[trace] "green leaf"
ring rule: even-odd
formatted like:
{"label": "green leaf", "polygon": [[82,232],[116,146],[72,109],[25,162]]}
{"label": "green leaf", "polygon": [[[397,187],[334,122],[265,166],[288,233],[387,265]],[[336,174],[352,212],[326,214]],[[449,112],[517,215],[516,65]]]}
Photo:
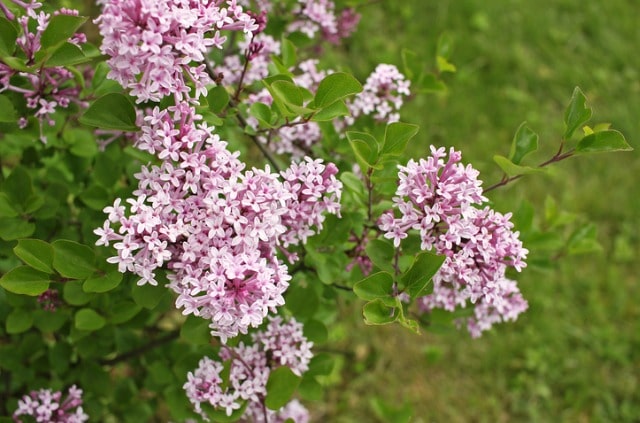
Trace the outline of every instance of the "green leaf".
{"label": "green leaf", "polygon": [[106,323],[105,317],[103,317],[94,310],[89,308],[84,308],[77,311],[74,318],[74,322],[75,328],[79,330],[90,331],[94,331],[102,328]]}
{"label": "green leaf", "polygon": [[451,63],[445,58],[441,56],[437,56],[437,59],[436,57],[438,71],[441,73],[448,72],[455,73],[457,70],[456,66]]}
{"label": "green leaf", "polygon": [[575,87],[569,106],[565,111],[564,118],[565,128],[564,139],[569,139],[577,129],[591,118],[592,114],[592,109],[586,106],[586,97],[579,87]]}
{"label": "green leaf", "polygon": [[114,269],[105,273],[95,274],[87,279],[83,284],[83,290],[88,293],[93,293],[91,292],[100,293],[107,292],[114,289],[119,286],[123,278],[123,274]]}
{"label": "green leaf", "polygon": [[0,218],[8,218],[17,217],[19,213],[12,205],[13,202],[9,200],[9,198],[6,193],[0,191]]}
{"label": "green leaf", "polygon": [[350,112],[343,100],[339,100],[334,102],[330,105],[323,108],[321,110],[314,114],[311,120],[317,122],[330,121],[338,117],[350,115]]}
{"label": "green leaf", "polygon": [[31,177],[25,167],[21,166],[18,166],[13,169],[11,173],[5,181],[2,187],[13,207],[19,211],[23,211],[29,199],[33,194],[33,189]]}
{"label": "green leaf", "polygon": [[12,251],[26,264],[37,270],[50,274],[53,274],[53,260],[54,252],[51,245],[44,241],[36,239],[21,239]]}
{"label": "green leaf", "polygon": [[304,374],[309,376],[328,375],[332,372],[335,364],[335,360],[332,356],[327,353],[318,353],[310,360],[309,365],[309,370]]}
{"label": "green leaf", "polygon": [[76,280],[72,280],[64,283],[63,288],[63,298],[65,302],[71,305],[76,306],[84,305],[88,303],[95,295],[91,293],[87,293],[83,291],[82,286],[82,281]]}
{"label": "green leaf", "polygon": [[436,55],[446,59],[450,58],[453,50],[453,40],[451,36],[447,32],[441,33],[437,40]]}
{"label": "green leaf", "polygon": [[314,315],[318,309],[319,303],[318,295],[314,288],[310,286],[302,286],[300,283],[293,285],[286,291],[286,306],[299,321],[306,321]]}
{"label": "green leaf", "polygon": [[140,129],[135,125],[136,118],[136,114],[134,106],[127,96],[119,93],[109,93],[94,101],[80,118],[79,121],[85,125],[97,127],[104,129],[109,129],[127,131],[136,131]]}
{"label": "green leaf", "polygon": [[101,211],[109,201],[111,199],[109,193],[106,189],[99,185],[93,184],[88,187],[80,193],[79,198],[82,202],[90,208],[97,211]]}
{"label": "green leaf", "polygon": [[133,285],[131,291],[134,301],[139,305],[147,309],[154,309],[166,295],[168,295],[168,290],[161,286],[155,286],[148,284],[142,285]]}
{"label": "green leaf", "polygon": [[362,91],[362,85],[351,75],[346,73],[338,72],[326,76],[320,83],[317,90],[314,101],[316,107],[320,108],[324,108],[339,100],[351,95],[356,94]]}
{"label": "green leaf", "polygon": [[410,50],[403,48],[401,52],[401,56],[403,65],[403,72],[407,78],[413,81],[418,79],[424,71],[424,64],[420,62],[416,53]]}
{"label": "green leaf", "polygon": [[304,323],[303,332],[305,337],[316,345],[321,344],[327,341],[328,337],[328,330],[325,324],[318,320],[313,319]]}
{"label": "green leaf", "polygon": [[268,105],[260,102],[256,102],[250,106],[249,113],[258,120],[260,126],[264,128],[273,128],[272,121],[273,117],[271,109]]}
{"label": "green leaf", "polygon": [[12,56],[15,50],[16,46],[16,41],[18,33],[17,29],[13,25],[10,21],[3,17],[0,17],[0,56]]}
{"label": "green leaf", "polygon": [[63,138],[71,146],[70,150],[72,154],[81,157],[91,158],[97,155],[98,151],[98,145],[95,136],[93,132],[85,129],[73,128],[64,132]]}
{"label": "green leaf", "polygon": [[18,119],[16,111],[10,99],[3,95],[0,95],[0,122],[9,123],[15,123]]}
{"label": "green leaf", "polygon": [[64,325],[67,320],[68,316],[65,312],[59,310],[54,312],[49,311],[45,310],[37,310],[33,312],[34,318],[34,326],[38,328],[41,332],[45,333],[49,333],[57,331]]}
{"label": "green leaf", "polygon": [[210,343],[212,338],[209,326],[210,321],[190,314],[180,328],[180,337],[192,345],[206,345]]}
{"label": "green leaf", "polygon": [[500,155],[494,155],[493,159],[504,172],[510,177],[519,175],[532,174],[537,174],[535,173],[543,174],[547,172],[545,168],[522,166],[515,164],[505,157]]}
{"label": "green leaf", "polygon": [[51,16],[48,24],[41,37],[41,43],[42,49],[48,49],[66,41],[74,35],[78,29],[87,19],[86,17],[75,16],[63,14]]}
{"label": "green leaf", "polygon": [[16,334],[24,332],[31,328],[33,324],[33,312],[29,310],[19,308],[14,310],[6,317],[6,325],[5,325],[7,333],[12,334]]}
{"label": "green leaf", "polygon": [[50,280],[47,274],[34,269],[28,266],[19,266],[9,271],[0,278],[0,285],[6,290],[13,293],[33,296],[37,296],[46,291],[49,287]]}
{"label": "green leaf", "polygon": [[207,99],[209,108],[213,113],[218,114],[228,105],[230,98],[229,94],[224,86],[218,85],[213,88],[208,90]]}
{"label": "green leaf", "polygon": [[575,149],[576,153],[612,152],[621,151],[631,151],[633,149],[627,142],[623,134],[615,130],[603,130],[605,131],[595,132],[586,136],[579,141]]}
{"label": "green leaf", "polygon": [[419,125],[408,124],[406,123],[396,122],[389,124],[386,128],[384,141],[381,153],[382,155],[393,156],[398,156],[402,155],[409,141],[419,132]]}
{"label": "green leaf", "polygon": [[35,224],[29,222],[20,218],[0,218],[0,238],[6,241],[14,240],[31,236],[35,230]]}
{"label": "green leaf", "polygon": [[209,403],[205,402],[201,403],[201,407],[210,420],[219,423],[229,423],[238,421],[244,414],[249,401],[243,401],[241,407],[235,410],[229,415],[227,415],[226,410],[222,410],[213,408]]}
{"label": "green leaf", "polygon": [[567,245],[568,253],[572,255],[597,253],[602,252],[603,248],[597,240],[597,228],[594,224],[590,223],[577,228],[570,237]]}
{"label": "green leaf", "polygon": [[523,158],[530,153],[536,151],[538,147],[538,135],[527,126],[524,121],[517,130],[512,142],[509,158],[511,162],[517,165],[520,164]]}
{"label": "green leaf", "polygon": [[416,257],[414,262],[410,269],[402,276],[401,281],[406,291],[412,299],[414,299],[422,295],[426,295],[430,292],[425,292],[425,288],[432,278],[440,268],[446,257],[443,255],[438,255],[428,252],[422,252]]}
{"label": "green leaf", "polygon": [[317,381],[315,377],[309,377],[305,374],[298,388],[298,392],[301,398],[302,399],[308,401],[319,401],[323,398],[324,390],[321,384]]}
{"label": "green leaf", "polygon": [[86,56],[82,50],[77,45],[67,42],[65,42],[57,49],[45,63],[45,67],[66,66],[71,66],[90,61],[92,58]]}
{"label": "green leaf", "polygon": [[89,247],[70,240],[62,240],[55,240],[52,244],[54,250],[53,267],[59,274],[65,277],[75,279],[83,279],[92,275],[95,270],[95,252]]}
{"label": "green leaf", "polygon": [[390,307],[386,305],[382,299],[376,299],[376,300],[366,303],[363,309],[364,322],[369,325],[383,325],[392,323],[398,319],[397,307]]}
{"label": "green leaf", "polygon": [[351,172],[344,172],[340,175],[340,179],[346,188],[357,196],[363,199],[366,197],[366,189],[362,180],[362,179]]}
{"label": "green leaf", "polygon": [[278,410],[288,402],[297,388],[301,380],[299,376],[295,375],[289,367],[282,366],[271,371],[266,387],[267,391],[265,402],[266,407],[272,410]]}
{"label": "green leaf", "polygon": [[367,255],[374,265],[383,270],[390,272],[394,272],[393,261],[393,257],[395,253],[395,249],[392,243],[386,240],[380,239],[374,239],[369,242],[365,249]]}
{"label": "green leaf", "polygon": [[352,131],[348,131],[346,135],[357,158],[358,158],[370,167],[376,167],[376,163],[378,158],[378,152],[379,146],[377,140],[371,135],[367,133]]}
{"label": "green leaf", "polygon": [[138,314],[142,309],[142,308],[130,300],[123,300],[110,307],[109,312],[109,319],[110,323],[115,324],[120,324],[128,321]]}
{"label": "green leaf", "polygon": [[292,42],[283,36],[281,41],[282,59],[282,64],[287,68],[291,68],[296,65],[297,61],[296,48],[293,42]]}
{"label": "green leaf", "polygon": [[447,90],[447,87],[445,83],[437,78],[437,76],[431,73],[428,73],[424,75],[419,86],[421,92],[428,93],[432,93],[443,92]]}
{"label": "green leaf", "polygon": [[371,275],[355,284],[353,288],[354,293],[360,298],[366,300],[374,300],[380,298],[392,296],[393,277],[390,273],[382,271]]}

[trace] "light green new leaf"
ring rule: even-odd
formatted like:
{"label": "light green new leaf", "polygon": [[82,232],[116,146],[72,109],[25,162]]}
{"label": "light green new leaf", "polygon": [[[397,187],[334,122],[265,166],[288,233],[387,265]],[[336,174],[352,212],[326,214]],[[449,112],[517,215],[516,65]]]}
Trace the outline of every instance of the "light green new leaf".
{"label": "light green new leaf", "polygon": [[127,131],[136,131],[140,129],[135,125],[136,118],[136,114],[134,106],[127,96],[119,93],[109,93],[94,101],[79,119],[80,122],[86,125],[100,128]]}
{"label": "light green new leaf", "polygon": [[505,157],[500,155],[494,155],[493,159],[504,172],[510,177],[519,175],[541,173],[545,173],[548,171],[544,168],[537,168],[525,166],[522,166],[515,164]]}
{"label": "light green new leaf", "polygon": [[34,269],[28,266],[20,266],[9,271],[0,278],[0,286],[12,293],[33,296],[37,296],[48,290],[50,281],[49,275]]}
{"label": "light green new leaf", "polygon": [[512,163],[519,165],[524,157],[530,153],[536,151],[538,147],[538,142],[539,136],[523,122],[517,130],[512,142],[509,158]]}
{"label": "light green new leaf", "polygon": [[390,273],[382,271],[371,275],[355,284],[353,288],[354,293],[360,298],[367,301],[390,296],[392,295],[393,277]]}
{"label": "light green new leaf", "polygon": [[319,108],[324,108],[339,100],[362,91],[362,86],[352,75],[342,72],[338,72],[326,76],[319,84],[315,97],[315,106]]}
{"label": "light green new leaf", "polygon": [[419,131],[419,126],[400,122],[390,123],[386,128],[384,141],[381,152],[382,155],[393,156],[398,156],[402,155],[408,143]]}
{"label": "light green new leaf", "polygon": [[565,111],[564,118],[565,128],[564,139],[569,139],[577,129],[588,121],[592,115],[592,109],[586,106],[586,97],[579,87],[575,87],[570,103]]}
{"label": "light green new leaf", "polygon": [[50,274],[53,274],[53,258],[54,254],[53,247],[47,242],[37,239],[21,239],[12,251],[26,264],[37,270]]}
{"label": "light green new leaf", "polygon": [[633,149],[627,142],[623,134],[615,130],[603,130],[605,131],[595,132],[586,136],[579,141],[575,149],[576,153],[612,152],[621,151],[631,151]]}
{"label": "light green new leaf", "polygon": [[397,320],[399,315],[398,311],[398,307],[388,307],[382,299],[377,299],[367,303],[363,308],[363,314],[365,323],[369,325],[383,325],[392,323]]}
{"label": "light green new leaf", "polygon": [[76,329],[87,331],[94,331],[102,328],[106,323],[105,317],[103,317],[94,310],[89,308],[83,308],[76,312],[74,320]]}
{"label": "light green new leaf", "polygon": [[65,277],[75,279],[83,279],[92,275],[95,270],[95,252],[89,247],[70,240],[63,240],[55,240],[52,244],[54,250],[53,267],[59,274]]}
{"label": "light green new leaf", "polygon": [[297,388],[301,380],[299,376],[295,375],[289,367],[282,366],[271,371],[266,387],[267,391],[265,402],[266,407],[272,410],[278,410],[288,402]]}

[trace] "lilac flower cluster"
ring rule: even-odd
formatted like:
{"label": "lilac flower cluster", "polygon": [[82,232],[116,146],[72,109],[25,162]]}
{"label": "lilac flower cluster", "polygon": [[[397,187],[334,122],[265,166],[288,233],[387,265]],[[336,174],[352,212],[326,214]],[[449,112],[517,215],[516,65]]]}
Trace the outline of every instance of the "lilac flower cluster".
{"label": "lilac flower cluster", "polygon": [[271,55],[279,55],[281,46],[272,36],[263,33],[259,33],[251,38],[238,42],[238,47],[243,56],[229,55],[225,57],[221,66],[215,68],[215,72],[223,74],[223,80],[225,84],[239,84],[241,79],[244,85],[249,85],[268,76],[269,73],[268,66],[271,62]]}
{"label": "lilac flower cluster", "polygon": [[[227,39],[220,31],[241,31],[249,35],[258,28],[254,18],[233,0],[213,0],[209,1],[191,0],[103,0],[104,10],[97,20],[103,40],[101,51],[111,57],[108,61],[110,68],[109,77],[129,89],[138,102],[158,101],[163,97],[173,94],[177,103],[185,99],[196,99],[207,92],[207,85],[213,83],[206,72],[205,57],[211,47],[221,48]],[[191,95],[188,81],[193,81],[196,90],[195,95]]]}
{"label": "lilac flower cluster", "polygon": [[487,207],[477,208],[486,202],[478,176],[479,172],[469,165],[465,167],[461,162],[461,153],[451,148],[447,162],[445,149],[431,146],[431,156],[418,162],[410,160],[407,165],[399,167],[399,184],[393,201],[399,218],[391,210],[380,217],[379,226],[385,233],[386,238],[392,239],[397,249],[411,230],[419,231],[422,250],[432,250],[446,256],[446,260],[433,279],[435,292],[418,300],[421,310],[428,311],[438,308],[452,311],[457,307],[464,307],[469,303],[474,304],[474,315],[466,320],[466,324],[472,336],[476,337],[496,323],[514,319],[528,307],[514,281],[507,279],[505,273],[509,266],[519,271],[526,266],[524,260],[528,253],[519,239],[519,233],[512,231],[511,213],[504,215]]}
{"label": "lilac flower cluster", "polygon": [[[34,115],[40,123],[40,140],[46,144],[46,138],[43,134],[43,126],[45,122],[50,126],[54,125],[53,115],[58,108],[68,108],[70,104],[75,103],[84,106],[85,102],[79,101],[80,87],[75,83],[74,74],[62,66],[45,67],[41,66],[31,72],[17,71],[4,62],[0,62],[0,93],[8,90],[22,94],[26,101],[27,108],[35,111]],[[17,5],[24,9],[26,14],[22,16],[16,16],[4,5],[0,8],[8,19],[16,22],[21,31],[16,40],[16,45],[21,51],[20,56],[24,56],[27,66],[37,63],[36,53],[40,51],[42,35],[48,26],[52,16],[60,14],[78,16],[78,11],[63,8],[57,11],[52,15],[39,10],[43,4],[35,1],[25,2],[18,0],[11,0]],[[78,33],[68,39],[68,42],[79,46],[87,41],[84,34]],[[28,125],[27,117],[23,116],[18,119],[19,127],[24,128]],[[18,80],[11,81],[16,75]]]}
{"label": "lilac flower cluster", "polygon": [[165,266],[171,271],[169,287],[179,295],[175,303],[186,314],[193,314],[211,320],[212,334],[224,340],[260,325],[266,315],[284,303],[283,294],[291,279],[285,265],[277,257],[279,248],[293,261],[295,254],[288,254],[284,248],[306,241],[307,237],[322,228],[323,213],[338,213],[342,185],[336,178],[337,168],[332,164],[324,165],[321,161],[308,159],[285,170],[280,175],[270,172],[269,168],[246,170],[237,155],[228,151],[225,143],[204,124],[195,125],[199,118],[190,106],[183,104],[164,110],[155,109],[146,119],[136,147],[155,154],[164,160],[161,166],[144,167],[135,176],[139,182],[133,198],[125,199],[128,209],[118,198],[112,207],[105,208],[108,217],[103,227],[94,231],[99,236],[98,245],[108,245],[113,242],[118,255],[107,259],[112,263],[117,263],[121,272],[129,271],[140,276],[139,284],[157,284],[155,271]]}
{"label": "lilac flower cluster", "polygon": [[403,104],[404,98],[409,96],[410,81],[398,70],[396,66],[388,64],[379,64],[374,71],[367,79],[363,87],[363,91],[356,95],[354,99],[348,104],[351,115],[345,119],[348,125],[352,124],[355,118],[364,115],[372,115],[374,119],[380,122],[393,123],[399,120],[399,110]]}
{"label": "lilac flower cluster", "polygon": [[83,412],[82,403],[82,390],[73,385],[69,389],[66,399],[62,400],[62,392],[59,391],[53,392],[49,389],[41,389],[24,396],[18,403],[18,409],[14,412],[13,417],[14,421],[21,422],[23,417],[29,417],[28,421],[32,421],[46,423],[80,423],[88,421],[89,416]]}
{"label": "lilac flower cluster", "polygon": [[222,347],[219,356],[222,361],[228,361],[230,368],[228,381],[222,379],[223,364],[207,357],[201,359],[197,369],[187,375],[187,381],[183,387],[196,412],[200,414],[208,421],[201,404],[207,404],[217,409],[223,410],[229,416],[248,402],[241,421],[262,422],[285,422],[288,418],[297,423],[305,423],[309,420],[308,412],[298,401],[293,400],[277,412],[265,409],[263,403],[266,393],[266,386],[271,370],[281,366],[288,366],[296,375],[301,376],[307,369],[312,356],[310,348],[314,345],[304,337],[301,324],[293,319],[286,322],[280,317],[271,317],[266,329],[252,335],[253,345],[241,343],[236,347]]}

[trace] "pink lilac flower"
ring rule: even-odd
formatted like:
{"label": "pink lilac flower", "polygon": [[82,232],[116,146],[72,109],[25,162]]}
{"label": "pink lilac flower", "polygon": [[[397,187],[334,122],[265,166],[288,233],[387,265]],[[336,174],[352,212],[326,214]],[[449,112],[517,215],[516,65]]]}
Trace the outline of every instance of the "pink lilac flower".
{"label": "pink lilac flower", "polygon": [[[241,77],[243,85],[249,85],[268,76],[269,72],[268,67],[271,62],[271,55],[280,55],[280,42],[276,41],[272,36],[261,33],[238,43],[238,48],[242,55],[230,55],[225,57],[221,66],[215,68],[215,73],[223,73],[223,82],[226,84],[239,84]],[[260,48],[254,55],[249,56],[252,46],[255,50],[256,46],[260,46]],[[245,60],[249,60],[246,71],[244,70],[245,64]]]}
{"label": "pink lilac flower", "polygon": [[[13,91],[23,95],[28,109],[32,109],[40,125],[40,140],[46,144],[46,138],[43,133],[43,127],[45,123],[51,126],[55,124],[53,114],[60,108],[67,108],[73,103],[85,107],[85,103],[78,98],[81,89],[75,81],[75,75],[67,69],[61,66],[45,67],[41,66],[31,72],[17,71],[4,62],[0,62],[0,93],[4,91]],[[17,5],[24,9],[26,14],[17,17],[3,8],[6,17],[15,22],[20,31],[19,35],[16,40],[16,46],[21,52],[18,56],[23,56],[28,66],[36,63],[36,53],[40,52],[42,35],[48,26],[52,15],[38,10],[42,7],[42,3],[33,1],[29,3],[11,0]],[[78,32],[67,41],[79,46],[86,42],[86,37]],[[53,17],[60,14],[78,16],[78,11],[64,8],[53,13]],[[18,123],[22,129],[29,124],[25,116],[20,116]]]}
{"label": "pink lilac flower", "polygon": [[[113,245],[118,253],[107,261],[117,264],[121,272],[132,272],[140,277],[138,284],[157,284],[156,273],[161,267],[169,269],[169,287],[178,294],[176,305],[185,314],[193,314],[211,321],[212,335],[221,337],[222,341],[260,325],[269,311],[273,312],[284,303],[283,295],[291,278],[285,265],[278,257],[278,250],[306,241],[307,237],[322,227],[323,213],[339,213],[339,202],[342,185],[335,177],[337,170],[334,165],[308,159],[287,169],[280,174],[272,173],[269,168],[246,170],[237,153],[229,153],[225,143],[204,124],[197,125],[197,115],[188,105],[182,104],[167,111],[156,109],[146,118],[136,146],[163,159],[161,166],[143,167],[136,176],[139,188],[133,192],[134,197],[125,200],[117,199],[113,206],[103,209],[108,216],[104,226],[93,231],[99,236],[98,245]],[[284,254],[292,260],[296,255]]]}
{"label": "pink lilac flower", "polygon": [[67,398],[62,401],[62,392],[58,391],[54,392],[49,389],[41,389],[37,391],[33,391],[18,401],[18,409],[14,412],[13,417],[14,421],[21,422],[23,417],[29,417],[28,421],[33,421],[45,423],[80,423],[88,421],[89,416],[83,412],[82,403],[82,390],[73,385],[69,388]]}
{"label": "pink lilac flower", "polygon": [[357,117],[364,115],[371,115],[376,121],[390,123],[399,121],[399,111],[406,97],[410,96],[410,81],[406,79],[404,75],[398,71],[396,66],[388,64],[379,64],[374,71],[367,79],[363,87],[363,91],[356,95],[352,101],[348,102],[348,105],[351,115],[345,119],[347,125],[351,125]]}
{"label": "pink lilac flower", "polygon": [[528,252],[519,239],[519,233],[512,231],[511,213],[504,215],[487,207],[477,208],[487,201],[483,195],[478,171],[461,163],[461,154],[451,148],[447,162],[444,148],[435,149],[432,145],[430,157],[417,162],[410,160],[406,166],[399,166],[399,184],[393,200],[396,212],[390,211],[381,216],[379,224],[386,238],[393,240],[395,247],[399,249],[402,240],[412,231],[418,231],[421,239],[421,248],[447,256],[445,262],[433,278],[435,292],[418,300],[421,310],[428,312],[436,308],[441,308],[449,311],[472,304],[474,308],[474,316],[467,319],[467,326],[472,336],[476,337],[499,321],[513,320],[528,307],[515,283],[504,276],[509,266],[519,271],[526,266],[524,260]]}
{"label": "pink lilac flower", "polygon": [[[253,18],[234,0],[223,1],[177,0],[103,0],[103,13],[97,20],[103,40],[101,51],[109,56],[110,71],[108,76],[131,90],[131,94],[137,98],[137,102],[158,101],[165,96],[173,95],[177,103],[186,99],[197,101],[198,96],[207,94],[207,86],[212,82],[205,69],[205,58],[210,48],[222,48],[226,40],[222,31],[241,31],[250,36],[258,27]],[[190,81],[195,85],[195,94],[191,94]]]}
{"label": "pink lilac flower", "polygon": [[262,404],[267,393],[266,386],[271,370],[283,366],[288,366],[295,374],[301,376],[307,369],[312,356],[311,349],[312,345],[303,334],[302,325],[293,319],[286,322],[280,317],[272,317],[265,329],[252,335],[253,345],[246,345],[242,342],[236,347],[222,347],[219,354],[220,361],[229,363],[229,381],[222,380],[223,364],[204,356],[200,361],[197,369],[187,374],[187,381],[183,387],[196,412],[209,421],[201,405],[205,404],[223,411],[229,416],[248,402],[240,421],[269,423],[274,422],[284,422],[289,418],[298,423],[306,423],[309,419],[308,412],[297,400],[293,400],[278,411],[266,410]]}

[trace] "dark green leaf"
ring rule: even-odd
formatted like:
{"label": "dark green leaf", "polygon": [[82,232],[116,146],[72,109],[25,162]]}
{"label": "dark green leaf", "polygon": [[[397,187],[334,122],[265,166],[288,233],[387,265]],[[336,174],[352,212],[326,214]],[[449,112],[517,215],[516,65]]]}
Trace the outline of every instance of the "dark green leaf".
{"label": "dark green leaf", "polygon": [[52,16],[46,28],[43,32],[41,38],[41,47],[45,50],[60,44],[66,41],[74,35],[78,29],[87,19],[86,17],[82,17],[62,14]]}
{"label": "dark green leaf", "polygon": [[97,127],[104,129],[109,129],[127,131],[136,131],[139,129],[136,125],[136,115],[134,106],[127,96],[119,93],[110,93],[101,97],[94,101],[80,118],[79,121],[85,125]]}
{"label": "dark green leaf", "polygon": [[49,333],[57,331],[62,327],[67,320],[68,316],[66,313],[60,311],[60,310],[53,312],[46,310],[36,310],[34,313],[34,326],[44,333]]}
{"label": "dark green leaf", "polygon": [[79,196],[80,200],[86,205],[90,208],[94,210],[101,211],[109,201],[111,199],[109,193],[106,189],[99,185],[89,185]]}
{"label": "dark green leaf", "polygon": [[520,175],[540,173],[546,173],[546,168],[537,168],[525,166],[522,166],[515,164],[505,157],[500,155],[494,155],[493,159],[504,172],[510,177]]}
{"label": "dark green leaf", "polygon": [[309,286],[302,286],[299,284],[295,284],[288,289],[286,295],[286,306],[292,313],[295,317],[301,321],[304,321],[312,317],[318,309],[319,301],[318,295],[314,288]]}
{"label": "dark green leaf", "polygon": [[402,155],[409,141],[419,132],[419,125],[408,124],[406,123],[396,122],[389,124],[386,128],[384,142],[382,149],[381,154],[389,156],[398,156]]}
{"label": "dark green leaf", "polygon": [[518,165],[526,155],[537,150],[539,136],[533,131],[523,122],[517,130],[512,142],[509,158],[511,162]]}
{"label": "dark green leaf", "polygon": [[331,373],[334,367],[335,361],[333,357],[327,353],[319,353],[314,356],[311,360],[309,364],[309,370],[304,374],[309,376],[328,375]]}
{"label": "dark green leaf", "polygon": [[131,300],[124,300],[119,302],[112,306],[109,310],[109,322],[113,324],[120,324],[128,321],[139,313],[143,309]]}
{"label": "dark green leaf", "polygon": [[356,157],[369,166],[374,167],[378,158],[379,145],[376,139],[371,135],[367,133],[350,131],[346,133]]}
{"label": "dark green leaf", "polygon": [[210,321],[194,315],[190,315],[182,325],[180,332],[180,337],[192,345],[205,345],[211,342],[212,337],[210,331],[209,325]]}
{"label": "dark green leaf", "polygon": [[0,95],[0,122],[11,123],[15,123],[18,119],[17,114],[10,99],[3,95]]}
{"label": "dark green leaf", "polygon": [[263,103],[257,102],[250,105],[249,113],[258,120],[260,126],[264,128],[272,128],[272,118],[273,116],[270,107]]}
{"label": "dark green leaf", "polygon": [[229,94],[224,86],[218,85],[213,88],[208,90],[207,99],[209,108],[213,113],[218,114],[226,107],[229,102],[230,98]]}
{"label": "dark green leaf", "polygon": [[392,323],[398,319],[398,311],[397,307],[390,307],[386,305],[382,299],[376,299],[376,300],[366,303],[363,309],[364,322],[369,325],[383,325]]}
{"label": "dark green leaf", "polygon": [[83,279],[92,275],[95,270],[95,252],[89,247],[70,240],[56,240],[51,244],[54,250],[53,267],[59,274],[65,277],[75,279]]}
{"label": "dark green leaf", "polygon": [[29,198],[33,195],[33,190],[31,178],[25,167],[21,166],[16,166],[3,184],[3,190],[6,194],[13,207],[18,210],[23,211]]}
{"label": "dark green leaf", "polygon": [[82,50],[76,45],[65,41],[59,48],[58,47],[45,64],[45,67],[66,66],[71,66],[86,62],[91,60],[91,58],[86,56]]}
{"label": "dark green leaf", "polygon": [[50,282],[49,275],[34,269],[28,266],[20,266],[9,271],[0,278],[0,286],[1,286],[8,291],[17,294],[22,294],[32,296],[38,296],[47,290]]}
{"label": "dark green leaf", "polygon": [[597,240],[597,227],[591,223],[579,227],[573,232],[569,239],[567,247],[569,254],[573,255],[582,254],[587,254],[600,252],[604,249]]}
{"label": "dark green leaf", "polygon": [[0,56],[12,56],[15,50],[16,46],[16,41],[18,33],[17,29],[13,25],[10,21],[3,17],[0,17]]}
{"label": "dark green leaf", "polygon": [[596,132],[586,136],[579,141],[576,147],[576,153],[610,152],[623,151],[631,151],[633,149],[627,142],[623,134],[615,130],[606,130],[604,131]]}
{"label": "dark green leaf", "polygon": [[316,345],[321,344],[327,341],[328,337],[328,330],[325,324],[317,320],[312,319],[304,323],[304,334],[307,339],[312,342]]}
{"label": "dark green leaf", "polygon": [[346,73],[338,72],[326,76],[320,83],[317,90],[314,101],[316,107],[320,108],[324,108],[339,100],[362,91],[362,85],[351,75]]}
{"label": "dark green leaf", "polygon": [[36,239],[23,239],[18,241],[18,243],[13,250],[16,255],[26,264],[37,270],[50,274],[53,273],[53,259],[54,253],[51,245],[44,241]]}
{"label": "dark green leaf", "polygon": [[161,286],[154,286],[147,283],[147,284],[141,286],[137,285],[132,286],[132,296],[136,304],[148,309],[152,309],[156,307],[165,296],[168,295],[168,290]]}
{"label": "dark green leaf", "polygon": [[406,291],[412,299],[414,299],[421,295],[427,295],[429,292],[425,292],[425,288],[432,278],[440,268],[446,257],[443,255],[438,255],[428,252],[422,252],[416,257],[414,262],[410,269],[403,275],[401,281]]}
{"label": "dark green leaf", "polygon": [[6,329],[7,333],[12,334],[16,334],[24,332],[31,328],[33,324],[33,312],[29,310],[19,308],[14,310],[6,317]]}
{"label": "dark green leaf", "polygon": [[113,269],[105,273],[95,274],[88,278],[83,284],[83,290],[89,293],[93,292],[98,293],[103,293],[115,289],[121,282],[124,275],[115,269]]}
{"label": "dark green leaf", "polygon": [[423,76],[420,86],[419,84],[420,92],[431,93],[441,92],[446,91],[447,87],[445,83],[437,78],[437,76],[431,73],[428,73]]}
{"label": "dark green leaf", "polygon": [[341,172],[340,179],[346,188],[357,196],[363,199],[366,197],[366,189],[362,180],[362,179],[351,172]]}
{"label": "dark green leaf", "polygon": [[35,230],[35,225],[25,220],[18,218],[0,218],[0,237],[6,241],[14,240],[31,236]]}
{"label": "dark green leaf", "polygon": [[76,306],[85,305],[94,297],[94,293],[85,293],[82,288],[82,281],[76,280],[64,282],[63,289],[63,298],[65,302],[71,305]]}
{"label": "dark green leaf", "polygon": [[354,293],[360,298],[366,300],[374,300],[380,298],[392,296],[393,276],[387,272],[379,272],[369,276],[366,278],[356,283],[353,288]]}
{"label": "dark green leaf", "polygon": [[324,393],[324,389],[321,384],[317,381],[315,377],[309,377],[305,374],[298,388],[299,395],[303,400],[312,401],[318,401],[322,399]]}
{"label": "dark green leaf", "polygon": [[565,128],[564,139],[569,139],[577,129],[591,118],[592,114],[592,109],[586,106],[586,98],[581,89],[577,86],[574,90],[569,106],[565,111],[564,118]]}
{"label": "dark green leaf", "polygon": [[77,156],[90,158],[95,156],[98,152],[98,147],[94,133],[84,129],[73,128],[64,132],[64,139],[71,147],[70,149],[71,153]]}
{"label": "dark green leaf", "polygon": [[374,265],[383,270],[390,272],[394,272],[393,259],[395,253],[395,249],[392,243],[386,240],[380,239],[375,239],[370,241],[365,249],[367,255]]}
{"label": "dark green leaf", "polygon": [[201,407],[209,419],[217,423],[229,423],[238,421],[244,414],[248,403],[247,401],[243,401],[241,407],[235,410],[229,415],[227,415],[226,410],[222,410],[213,408],[209,403],[205,402],[201,403]]}
{"label": "dark green leaf", "polygon": [[19,213],[12,205],[13,201],[10,201],[8,196],[4,192],[0,192],[0,218],[8,218],[17,217]]}
{"label": "dark green leaf", "polygon": [[76,329],[80,330],[89,331],[94,331],[102,328],[106,324],[106,320],[99,314],[95,310],[88,308],[83,308],[76,312],[74,320]]}
{"label": "dark green leaf", "polygon": [[282,366],[271,371],[266,387],[267,391],[265,402],[266,407],[272,410],[278,410],[288,402],[300,383],[301,378],[293,373],[293,371],[288,367]]}

